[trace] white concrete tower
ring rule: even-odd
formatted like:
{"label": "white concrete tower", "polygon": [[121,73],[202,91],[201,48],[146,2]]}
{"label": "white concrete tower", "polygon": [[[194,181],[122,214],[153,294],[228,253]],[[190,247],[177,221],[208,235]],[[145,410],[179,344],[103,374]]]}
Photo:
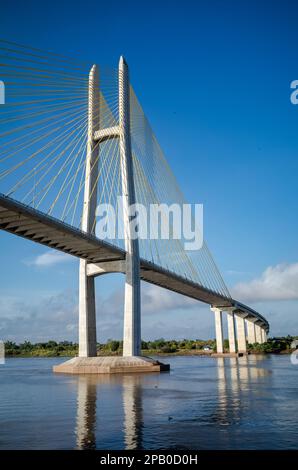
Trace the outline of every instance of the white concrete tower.
{"label": "white concrete tower", "polygon": [[[97,155],[98,151],[94,137],[94,133],[99,127],[99,86],[98,69],[96,65],[92,66],[89,76],[88,103],[88,132],[86,162],[86,170],[82,219],[81,228],[87,233],[94,233],[94,224],[97,201],[97,190],[96,185],[98,172]],[[87,261],[80,258],[79,283],[79,357],[92,357],[96,356],[96,323],[95,300],[95,290],[94,277],[87,277]]]}
{"label": "white concrete tower", "polygon": [[130,128],[130,96],[129,73],[125,59],[121,56],[119,63],[119,136],[123,203],[123,217],[126,257],[126,273],[125,290],[124,313],[124,333],[123,356],[137,356],[141,354],[141,316],[140,281],[140,272],[139,241],[134,236],[130,222],[131,218],[129,211],[129,207],[135,204],[135,192],[133,174]]}

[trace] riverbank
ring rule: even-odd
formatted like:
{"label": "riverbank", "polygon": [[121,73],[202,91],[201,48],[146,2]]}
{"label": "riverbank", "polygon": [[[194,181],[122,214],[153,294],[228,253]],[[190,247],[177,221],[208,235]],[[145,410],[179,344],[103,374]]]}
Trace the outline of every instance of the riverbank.
{"label": "riverbank", "polygon": [[[159,339],[154,341],[142,342],[142,356],[209,356],[216,351],[216,344],[215,340],[169,340]],[[6,357],[71,357],[78,356],[78,344],[66,341],[58,342],[52,340],[44,343],[32,343],[28,341],[18,344],[9,341],[5,342],[5,353]],[[291,347],[294,340],[298,337],[289,336],[281,338],[269,338],[267,342],[262,344],[248,344],[248,352],[255,354],[289,354],[296,349]],[[98,356],[121,356],[123,345],[121,341],[115,340],[111,340],[102,344],[98,344],[97,353]],[[224,351],[229,353],[229,347],[228,340],[224,340]]]}
{"label": "riverbank", "polygon": [[[78,356],[78,351],[71,351],[57,352],[50,350],[36,350],[38,351],[22,352],[5,353],[7,357],[18,357],[22,358],[39,357],[73,357]],[[155,350],[142,350],[142,356],[191,356],[209,356],[214,353],[214,351],[186,350],[180,350],[173,352],[166,353],[161,351]],[[117,352],[109,351],[103,351],[99,350],[96,355],[100,357],[111,356],[122,356],[122,350],[116,351]]]}
{"label": "riverbank", "polygon": [[[174,353],[165,353],[157,351],[149,351],[145,350],[147,351],[142,351],[141,355],[146,357],[156,356],[161,357],[165,357],[169,356],[174,357],[194,357],[192,356],[208,357],[212,356],[216,351],[209,352],[191,351],[178,351]],[[78,353],[70,354],[53,353],[50,351],[45,353],[15,354],[6,354],[6,357],[13,358],[55,358],[62,357],[69,358],[78,356]],[[289,355],[296,350],[291,350],[279,352],[262,352],[254,350],[249,350],[248,354],[262,355],[266,354],[283,355]],[[108,353],[98,352],[97,355],[98,357],[113,356],[122,356],[122,352],[112,353]],[[229,351],[225,351],[225,353],[229,354]]]}

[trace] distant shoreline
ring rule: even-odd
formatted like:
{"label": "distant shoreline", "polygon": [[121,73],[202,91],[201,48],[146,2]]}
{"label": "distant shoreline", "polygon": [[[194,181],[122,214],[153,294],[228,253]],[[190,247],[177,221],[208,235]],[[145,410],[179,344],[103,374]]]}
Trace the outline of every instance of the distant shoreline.
{"label": "distant shoreline", "polygon": [[[216,341],[212,339],[208,340],[191,340],[187,339],[179,340],[166,340],[162,338],[152,341],[142,341],[142,356],[209,356],[216,352]],[[68,341],[64,341],[58,342],[51,340],[46,342],[32,343],[28,341],[18,344],[8,340],[4,344],[6,357],[73,357],[78,356],[79,350],[78,344]],[[288,336],[280,338],[269,338],[267,342],[262,344],[248,344],[248,353],[259,354],[289,354],[296,349],[292,346],[297,343],[298,337],[288,335]],[[123,345],[122,341],[110,339],[105,343],[98,343],[97,352],[98,356],[122,356]],[[229,342],[225,338],[224,343],[224,351],[229,353]]]}
{"label": "distant shoreline", "polygon": [[[161,352],[154,350],[143,350],[141,356],[158,356],[162,357],[171,356],[195,356],[210,357],[215,351],[200,351],[192,350],[188,351],[184,350],[173,352]],[[65,357],[69,358],[74,357],[79,355],[77,353],[73,354],[53,354],[52,351],[45,352],[42,354],[38,353],[16,354],[7,354],[6,357],[9,358],[54,358]],[[286,355],[291,354],[294,350],[292,349],[276,352],[270,352],[250,350],[248,352],[249,355],[253,354],[258,355],[270,354],[279,355]],[[113,356],[117,357],[122,355],[122,352],[104,352],[96,354],[98,357]],[[226,354],[230,351],[225,351]]]}

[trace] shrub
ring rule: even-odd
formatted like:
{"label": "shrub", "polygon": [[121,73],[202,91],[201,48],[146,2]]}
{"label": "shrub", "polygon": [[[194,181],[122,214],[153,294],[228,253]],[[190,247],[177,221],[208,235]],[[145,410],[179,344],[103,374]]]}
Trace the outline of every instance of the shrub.
{"label": "shrub", "polygon": [[111,340],[108,345],[108,349],[113,352],[116,352],[119,348],[120,344],[119,341],[115,340]]}
{"label": "shrub", "polygon": [[172,353],[176,352],[176,348],[175,347],[171,347],[166,345],[167,346],[164,346],[159,350],[163,353]]}

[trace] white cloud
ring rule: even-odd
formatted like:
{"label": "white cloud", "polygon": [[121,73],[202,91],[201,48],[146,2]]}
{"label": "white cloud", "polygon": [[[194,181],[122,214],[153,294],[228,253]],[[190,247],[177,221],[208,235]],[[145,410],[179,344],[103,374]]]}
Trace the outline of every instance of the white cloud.
{"label": "white cloud", "polygon": [[142,312],[150,314],[158,314],[162,312],[172,310],[191,309],[195,307],[198,308],[199,304],[198,301],[167,290],[151,284],[142,283]]}
{"label": "white cloud", "polygon": [[[78,292],[71,289],[63,292],[34,292],[30,299],[21,291],[16,291],[13,296],[0,295],[0,339],[11,339],[19,342],[28,339],[32,341],[45,341],[49,339],[62,340],[78,340]],[[158,337],[173,338],[214,338],[214,319],[207,305],[161,288],[142,282],[142,335],[144,339],[153,339]],[[297,334],[298,278],[298,263],[269,266],[260,277],[246,283],[238,283],[233,290],[233,296],[240,300],[247,301],[268,318],[271,326],[271,334],[275,335],[288,334]],[[96,302],[97,312],[98,340],[102,342],[109,338],[123,338],[124,278],[110,292],[106,292],[98,281]],[[44,256],[51,253],[43,254],[43,261],[37,263],[37,267],[53,265],[52,260],[48,263],[44,261]],[[64,261],[67,257],[59,254]]]}
{"label": "white cloud", "polygon": [[[34,342],[52,339],[59,341],[66,340],[78,341],[78,292],[71,289],[59,293],[37,294],[30,299],[24,300],[23,292],[16,292],[15,296],[0,295],[0,339],[21,342],[27,339]],[[147,340],[160,337],[171,338],[214,338],[214,319],[207,305],[192,300],[150,285],[142,283],[142,337]],[[98,341],[105,341],[109,338],[122,339],[123,331],[124,292],[122,283],[121,288],[117,287],[107,294],[101,291],[98,285],[96,302],[97,312],[97,329]],[[256,310],[262,312],[270,322],[270,334],[275,336],[290,334],[297,334],[298,322],[298,300],[270,301],[264,302],[260,301],[252,304]]]}
{"label": "white cloud", "polygon": [[35,298],[30,301],[23,301],[21,297],[1,297],[0,302],[0,329],[1,339],[21,342],[27,339],[31,341],[46,341],[53,338],[59,341],[77,339],[77,335],[78,329],[71,330],[66,326],[71,324],[78,325],[78,302],[76,297],[73,292],[69,290],[53,295],[49,295]]}
{"label": "white cloud", "polygon": [[236,299],[255,302],[258,301],[283,300],[298,300],[298,263],[288,264],[285,263],[274,266],[270,266],[263,272],[261,276],[248,282],[237,283],[232,290],[232,294]]}
{"label": "white cloud", "polygon": [[[30,300],[24,297],[23,293],[19,292],[9,297],[4,295],[0,296],[0,339],[22,342],[27,339],[31,341],[45,341],[52,339],[59,341],[66,340],[78,341],[78,291],[66,290],[58,293],[35,293]],[[209,336],[204,329],[210,327],[210,334],[213,334],[213,321],[208,308],[204,304],[146,283],[142,283],[142,332],[143,338],[152,339],[159,337],[198,337]],[[96,309],[97,313],[97,331],[98,341],[105,341],[109,338],[123,338],[124,283],[123,282],[108,293],[102,292],[100,283],[97,287]],[[202,308],[206,309],[207,315],[203,314]]]}
{"label": "white cloud", "polygon": [[37,256],[36,258],[28,262],[27,263],[27,264],[32,265],[39,267],[47,267],[71,261],[75,258],[65,253],[59,251],[53,250],[51,250],[47,252]]}

